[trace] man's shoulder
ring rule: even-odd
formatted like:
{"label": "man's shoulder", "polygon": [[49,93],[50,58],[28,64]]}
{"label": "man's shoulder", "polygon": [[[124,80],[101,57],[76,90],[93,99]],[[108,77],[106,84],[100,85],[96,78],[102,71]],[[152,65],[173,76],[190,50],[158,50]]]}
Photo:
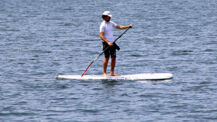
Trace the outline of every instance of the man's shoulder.
{"label": "man's shoulder", "polygon": [[104,25],[105,23],[105,21],[102,21],[100,25]]}
{"label": "man's shoulder", "polygon": [[111,21],[110,21],[113,26],[117,26],[117,24],[115,22]]}
{"label": "man's shoulder", "polygon": [[102,21],[100,25],[100,27],[103,27],[107,25],[116,26],[117,24],[115,22],[111,21],[110,22]]}
{"label": "man's shoulder", "polygon": [[105,21],[102,21],[100,25],[100,27],[106,26],[105,25]]}
{"label": "man's shoulder", "polygon": [[111,24],[114,24],[116,22],[110,21]]}
{"label": "man's shoulder", "polygon": [[104,24],[116,24],[116,23],[112,21],[106,22],[107,21],[103,21],[102,20],[101,25]]}

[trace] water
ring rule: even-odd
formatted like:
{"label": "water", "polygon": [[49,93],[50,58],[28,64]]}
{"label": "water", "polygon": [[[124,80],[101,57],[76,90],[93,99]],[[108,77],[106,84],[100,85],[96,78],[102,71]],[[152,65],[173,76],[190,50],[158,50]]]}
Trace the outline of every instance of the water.
{"label": "water", "polygon": [[[0,4],[0,75],[0,119],[2,122],[21,121],[36,121],[50,122],[57,121],[114,121],[112,122],[122,121],[217,121],[217,113],[217,85],[216,81],[217,77],[217,17],[216,13],[217,9],[217,2],[214,0],[181,0],[177,1],[169,0],[157,0],[153,1],[147,0],[123,0],[117,1],[113,0],[107,1],[91,0],[2,0]],[[143,81],[102,81],[56,80],[55,77],[59,74],[81,74],[87,66],[101,51],[101,43],[99,37],[99,25],[102,20],[100,16],[104,10],[110,10],[113,15],[112,21],[122,25],[133,24],[134,28],[130,30],[117,42],[121,49],[117,54],[117,60],[116,73],[120,74],[124,74],[156,72],[169,72],[174,74],[174,79],[171,81],[157,81],[153,82]],[[92,65],[86,74],[101,74],[103,55],[99,60]],[[115,38],[124,31],[114,29]]]}

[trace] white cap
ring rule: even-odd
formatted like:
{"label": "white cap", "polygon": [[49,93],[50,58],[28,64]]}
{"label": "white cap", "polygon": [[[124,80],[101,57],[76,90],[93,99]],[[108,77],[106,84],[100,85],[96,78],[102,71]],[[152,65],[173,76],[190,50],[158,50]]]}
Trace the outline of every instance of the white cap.
{"label": "white cap", "polygon": [[111,11],[103,11],[105,12],[101,15],[105,15],[111,17],[112,17],[111,13],[109,12]]}

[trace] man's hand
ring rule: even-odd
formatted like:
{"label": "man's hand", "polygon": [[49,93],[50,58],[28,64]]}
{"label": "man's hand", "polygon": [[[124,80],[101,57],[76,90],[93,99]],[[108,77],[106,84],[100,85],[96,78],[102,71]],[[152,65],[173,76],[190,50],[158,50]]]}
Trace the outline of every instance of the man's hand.
{"label": "man's hand", "polygon": [[108,42],[109,47],[110,46],[113,46],[113,43],[112,42]]}
{"label": "man's hand", "polygon": [[128,28],[132,28],[133,27],[131,23],[128,27]]}

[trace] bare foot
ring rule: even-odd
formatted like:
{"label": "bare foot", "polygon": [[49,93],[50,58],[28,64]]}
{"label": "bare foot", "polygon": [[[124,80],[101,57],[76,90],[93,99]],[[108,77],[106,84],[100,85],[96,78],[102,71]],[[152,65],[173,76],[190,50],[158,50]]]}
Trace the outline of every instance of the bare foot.
{"label": "bare foot", "polygon": [[112,76],[118,76],[118,74],[109,74]]}
{"label": "bare foot", "polygon": [[107,77],[109,76],[105,73],[103,73],[104,78],[105,77]]}

